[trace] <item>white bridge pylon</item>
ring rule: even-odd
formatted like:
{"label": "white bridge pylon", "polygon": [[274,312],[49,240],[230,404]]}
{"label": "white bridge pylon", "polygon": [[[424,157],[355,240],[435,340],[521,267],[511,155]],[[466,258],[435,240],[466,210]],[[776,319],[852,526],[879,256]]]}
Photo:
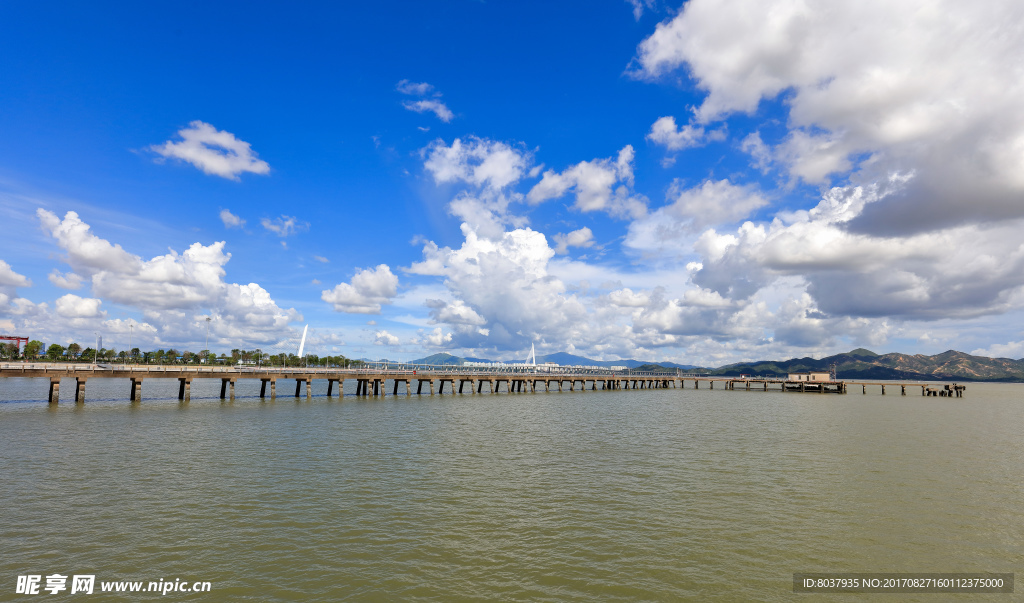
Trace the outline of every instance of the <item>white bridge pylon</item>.
{"label": "white bridge pylon", "polygon": [[299,358],[303,358],[304,347],[308,330],[308,323],[304,328],[297,355]]}

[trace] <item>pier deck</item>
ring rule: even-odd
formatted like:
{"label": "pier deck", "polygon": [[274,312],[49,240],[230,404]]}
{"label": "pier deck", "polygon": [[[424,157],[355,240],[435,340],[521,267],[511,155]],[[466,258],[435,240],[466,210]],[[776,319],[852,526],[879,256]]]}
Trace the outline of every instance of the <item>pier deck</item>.
{"label": "pier deck", "polygon": [[810,393],[847,393],[849,387],[859,385],[865,395],[869,385],[886,393],[886,387],[899,387],[901,395],[907,395],[907,388],[920,388],[923,396],[962,396],[966,387],[961,385],[914,382],[850,381],[791,381],[779,378],[745,377],[728,377],[632,370],[616,371],[605,369],[570,367],[550,367],[495,369],[491,368],[394,365],[352,368],[275,368],[65,364],[40,364],[12,363],[0,365],[0,378],[19,377],[49,379],[48,402],[57,403],[62,380],[75,379],[75,402],[85,402],[86,383],[91,379],[125,379],[130,383],[129,400],[141,401],[143,384],[146,379],[177,379],[179,383],[178,399],[190,399],[192,381],[196,379],[221,379],[220,398],[233,398],[237,381],[241,379],[257,379],[261,381],[260,397],[276,397],[278,381],[295,382],[294,397],[300,397],[305,389],[305,396],[310,398],[313,380],[327,380],[327,396],[333,396],[335,384],[340,397],[345,380],[355,380],[357,395],[370,396],[386,395],[389,383],[392,395],[411,395],[415,384],[415,393],[421,395],[439,393],[479,394],[486,393],[516,393],[546,391],[581,391],[686,388],[689,382],[694,389],[716,389],[758,391],[776,391]]}

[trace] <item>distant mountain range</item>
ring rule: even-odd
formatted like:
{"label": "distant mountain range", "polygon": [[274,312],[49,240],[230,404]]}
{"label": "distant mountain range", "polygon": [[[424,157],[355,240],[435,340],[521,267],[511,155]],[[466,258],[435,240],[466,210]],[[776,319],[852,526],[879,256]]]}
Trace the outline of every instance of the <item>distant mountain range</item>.
{"label": "distant mountain range", "polygon": [[933,356],[892,353],[880,355],[862,347],[849,352],[819,359],[803,358],[780,361],[763,361],[733,364],[710,370],[711,375],[733,376],[743,374],[781,374],[813,370],[827,370],[834,362],[838,379],[896,379],[970,381],[1000,381],[1015,382],[1024,381],[1024,359],[1020,360],[974,356],[959,351],[951,350]]}
{"label": "distant mountain range", "polygon": [[[537,357],[538,363],[553,362],[563,365],[614,366],[651,369],[662,368],[696,369],[700,372],[718,376],[738,376],[742,374],[763,375],[777,375],[814,370],[828,370],[832,363],[836,365],[837,377],[841,379],[891,379],[1024,382],[1024,359],[991,358],[971,355],[953,350],[931,356],[894,353],[880,355],[862,347],[849,352],[818,359],[808,357],[785,360],[766,360],[732,364],[716,368],[704,368],[667,362],[648,362],[632,360],[599,361],[562,352]],[[458,365],[466,361],[487,362],[491,360],[476,358],[461,358],[444,352],[413,361],[418,364]]]}

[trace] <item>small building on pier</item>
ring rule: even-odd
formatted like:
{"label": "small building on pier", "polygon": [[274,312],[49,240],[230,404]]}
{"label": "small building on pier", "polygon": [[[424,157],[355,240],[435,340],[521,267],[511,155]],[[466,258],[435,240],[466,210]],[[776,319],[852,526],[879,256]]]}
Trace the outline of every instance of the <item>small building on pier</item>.
{"label": "small building on pier", "polygon": [[788,380],[792,382],[831,382],[832,378],[829,371],[812,371],[808,372],[793,372],[788,374]]}

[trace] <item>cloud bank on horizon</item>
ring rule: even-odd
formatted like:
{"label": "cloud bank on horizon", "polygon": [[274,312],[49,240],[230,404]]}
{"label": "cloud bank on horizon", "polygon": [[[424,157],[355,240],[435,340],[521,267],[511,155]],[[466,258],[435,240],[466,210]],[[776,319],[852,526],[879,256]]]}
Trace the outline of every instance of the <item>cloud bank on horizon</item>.
{"label": "cloud bank on horizon", "polygon": [[[471,70],[433,65],[425,82],[395,77],[374,88],[373,123],[359,153],[334,161],[366,116],[304,101],[313,124],[305,131],[278,114],[245,121],[245,134],[233,134],[207,115],[190,115],[176,142],[141,141],[133,147],[196,168],[144,167],[176,199],[196,196],[190,221],[144,205],[119,209],[117,219],[87,203],[70,207],[47,197],[23,215],[36,231],[32,261],[10,247],[0,260],[0,326],[52,342],[88,341],[94,332],[132,333],[142,346],[196,346],[211,324],[211,348],[259,347],[296,338],[304,319],[318,325],[306,347],[321,354],[417,357],[437,352],[518,359],[535,343],[539,354],[563,350],[596,358],[661,359],[696,364],[835,353],[856,347],[929,353],[957,347],[983,355],[1024,357],[1024,255],[1024,77],[1023,5],[1013,2],[837,2],[819,5],[787,0],[689,0],[676,11],[659,13],[656,3],[630,0],[606,17],[625,39],[642,29],[629,52],[603,47],[587,83],[621,100],[614,115],[589,92],[573,98],[573,110],[560,114],[557,102],[529,102],[550,93],[551,81],[523,76],[523,91],[480,84]],[[125,226],[137,219],[170,223],[159,253]],[[275,171],[240,137],[263,140]],[[375,67],[404,74],[414,71],[399,58]],[[174,131],[154,112],[152,132]],[[457,98],[458,120],[437,89]],[[594,112],[620,125],[601,129]],[[479,19],[498,35],[506,25]],[[187,229],[201,219],[198,238]]]}

